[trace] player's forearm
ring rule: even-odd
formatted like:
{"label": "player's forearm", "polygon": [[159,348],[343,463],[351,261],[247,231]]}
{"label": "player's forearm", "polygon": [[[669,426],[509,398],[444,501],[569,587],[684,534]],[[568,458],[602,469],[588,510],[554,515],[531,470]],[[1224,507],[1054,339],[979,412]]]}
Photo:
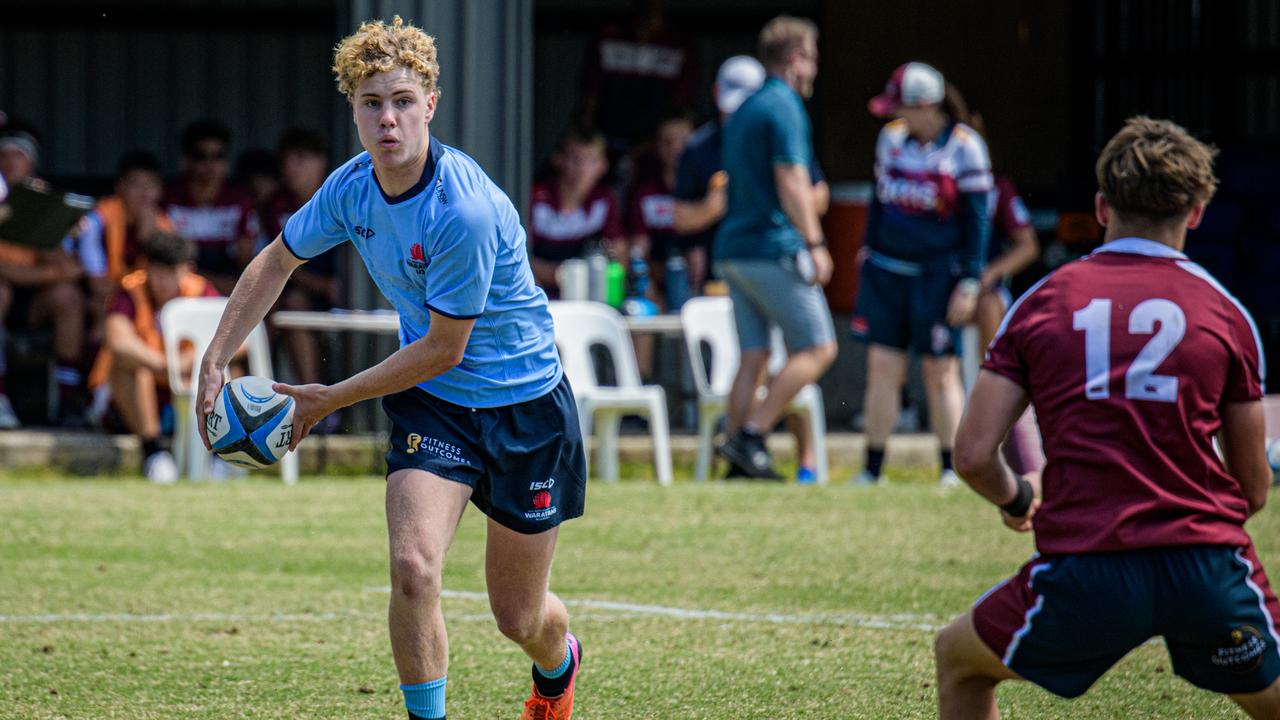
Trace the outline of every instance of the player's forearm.
{"label": "player's forearm", "polygon": [[1265,417],[1261,401],[1225,404],[1221,409],[1222,427],[1219,438],[1227,471],[1239,482],[1242,494],[1249,506],[1249,515],[1254,514],[1265,505],[1272,478],[1272,472],[1266,456],[1265,447],[1266,442]]}
{"label": "player's forearm", "polygon": [[722,218],[725,210],[723,206],[718,204],[709,195],[701,201],[675,201],[673,209],[673,226],[677,233],[684,234],[691,234],[701,232],[709,228]]}
{"label": "player's forearm", "polygon": [[301,263],[277,239],[254,258],[246,268],[233,290],[214,336],[204,357],[204,363],[219,368],[224,368],[255,326],[262,320],[278,298],[292,271]]}
{"label": "player's forearm", "polygon": [[987,270],[987,274],[999,277],[1011,276],[1023,271],[1039,257],[1039,245],[1034,229],[1028,226],[1015,231],[1013,237],[1013,243],[1009,250],[991,262]]}
{"label": "player's forearm", "polygon": [[403,391],[452,369],[462,360],[462,350],[431,341],[430,335],[401,348],[376,365],[329,387],[328,393],[333,411],[366,400]]}
{"label": "player's forearm", "polygon": [[1017,493],[1016,478],[1005,464],[1001,461],[997,450],[982,454],[967,453],[957,446],[955,457],[955,470],[975,492],[995,505],[1000,506],[1012,501]]}
{"label": "player's forearm", "polygon": [[807,244],[813,244],[822,241],[822,232],[815,207],[815,199],[807,167],[797,165],[774,165],[774,174],[780,203],[788,218],[797,229]]}
{"label": "player's forearm", "polygon": [[965,277],[980,278],[985,264],[985,259],[990,238],[991,225],[987,207],[988,193],[961,193],[962,215],[960,219],[963,245],[961,249],[961,267]]}

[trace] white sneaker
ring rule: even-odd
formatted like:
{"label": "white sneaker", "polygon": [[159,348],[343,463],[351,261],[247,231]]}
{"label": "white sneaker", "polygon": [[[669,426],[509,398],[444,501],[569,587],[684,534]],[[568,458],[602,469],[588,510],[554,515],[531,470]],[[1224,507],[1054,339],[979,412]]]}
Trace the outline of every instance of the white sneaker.
{"label": "white sneaker", "polygon": [[178,478],[178,467],[172,455],[167,451],[160,451],[148,456],[144,462],[144,473],[148,481],[157,484],[174,484]]}
{"label": "white sneaker", "polygon": [[210,459],[208,467],[208,479],[214,481],[223,481],[240,478],[247,476],[249,470],[227,462],[215,454]]}
{"label": "white sneaker", "polygon": [[941,473],[939,480],[939,488],[948,489],[958,487],[962,485],[962,481],[954,470],[946,470]]}
{"label": "white sneaker", "polygon": [[865,469],[864,469],[855,476],[850,483],[855,486],[878,486],[886,484],[886,480],[883,475],[877,476],[873,475]]}
{"label": "white sneaker", "polygon": [[6,430],[11,429],[17,429],[21,427],[21,423],[13,409],[10,401],[7,395],[0,394],[0,429]]}

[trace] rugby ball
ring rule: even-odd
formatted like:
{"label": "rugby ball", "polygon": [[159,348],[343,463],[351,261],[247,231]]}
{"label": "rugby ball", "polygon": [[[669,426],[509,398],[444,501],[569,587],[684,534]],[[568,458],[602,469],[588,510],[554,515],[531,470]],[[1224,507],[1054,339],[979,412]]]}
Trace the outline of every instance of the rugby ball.
{"label": "rugby ball", "polygon": [[273,380],[255,376],[244,376],[226,383],[218,394],[213,411],[206,418],[206,433],[214,452],[225,461],[244,468],[262,468],[274,464],[286,453],[292,440],[294,399],[272,390]]}

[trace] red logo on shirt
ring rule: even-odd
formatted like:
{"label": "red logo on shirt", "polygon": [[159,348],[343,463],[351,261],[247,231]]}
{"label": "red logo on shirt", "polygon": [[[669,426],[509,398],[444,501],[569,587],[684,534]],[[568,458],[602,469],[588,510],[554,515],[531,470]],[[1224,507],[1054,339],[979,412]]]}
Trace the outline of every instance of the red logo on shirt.
{"label": "red logo on shirt", "polygon": [[423,246],[419,243],[414,243],[411,247],[409,252],[410,258],[404,262],[418,274],[423,274],[427,265]]}
{"label": "red logo on shirt", "polygon": [[533,507],[540,510],[550,507],[553,498],[549,492],[544,490],[534,494],[533,499]]}

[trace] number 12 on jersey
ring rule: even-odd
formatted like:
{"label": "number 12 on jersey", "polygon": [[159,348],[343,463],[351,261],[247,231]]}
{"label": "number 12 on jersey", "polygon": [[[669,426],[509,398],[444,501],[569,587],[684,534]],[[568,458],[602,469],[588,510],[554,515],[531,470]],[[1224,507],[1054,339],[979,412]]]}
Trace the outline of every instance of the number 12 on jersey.
{"label": "number 12 on jersey", "polygon": [[[1138,304],[1129,315],[1128,332],[1132,334],[1153,335],[1134,358],[1125,374],[1125,398],[1173,403],[1177,401],[1179,381],[1178,377],[1155,374],[1156,370],[1184,337],[1186,328],[1186,315],[1178,305],[1168,299],[1148,299]],[[1107,399],[1110,395],[1112,301],[1094,298],[1087,305],[1073,314],[1073,329],[1085,333],[1085,395],[1088,400]]]}

